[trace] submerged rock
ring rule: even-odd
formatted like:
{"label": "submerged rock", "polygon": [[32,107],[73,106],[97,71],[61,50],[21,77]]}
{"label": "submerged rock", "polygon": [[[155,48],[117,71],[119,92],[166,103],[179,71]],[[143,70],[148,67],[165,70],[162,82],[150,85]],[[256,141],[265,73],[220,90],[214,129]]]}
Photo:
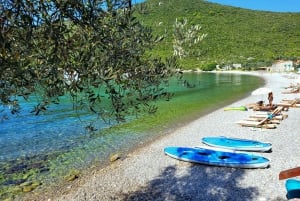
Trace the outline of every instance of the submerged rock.
{"label": "submerged rock", "polygon": [[73,171],[69,171],[71,172],[63,178],[67,181],[72,181],[78,178],[79,178],[80,172],[79,170],[71,170]]}
{"label": "submerged rock", "polygon": [[117,153],[116,153],[110,156],[110,162],[115,162],[115,161],[120,159],[121,158],[119,154]]}
{"label": "submerged rock", "polygon": [[37,181],[33,181],[35,182],[26,182],[22,184],[21,183],[22,188],[22,192],[27,193],[25,192],[30,192],[32,191],[40,185],[41,185],[41,182]]}

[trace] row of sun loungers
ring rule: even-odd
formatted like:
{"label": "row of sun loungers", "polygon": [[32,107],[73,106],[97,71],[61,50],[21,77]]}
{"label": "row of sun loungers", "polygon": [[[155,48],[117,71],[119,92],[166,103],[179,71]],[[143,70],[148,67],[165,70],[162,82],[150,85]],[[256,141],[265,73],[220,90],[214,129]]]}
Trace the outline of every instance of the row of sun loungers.
{"label": "row of sun loungers", "polygon": [[[264,105],[260,105],[256,103],[248,105],[252,107],[246,107],[251,109],[256,112],[252,114],[247,118],[237,122],[239,125],[247,127],[260,128],[265,128],[272,129],[276,128],[279,123],[288,117],[286,112],[289,108],[294,107],[300,107],[300,98],[291,100],[285,99],[276,104],[276,109],[269,111],[261,110],[263,111],[257,111],[256,109]],[[284,170],[279,173],[279,178],[280,180],[284,179],[288,179],[286,182],[287,195],[287,199],[300,198],[300,179],[291,179],[289,178],[300,176],[300,167],[290,169]]]}
{"label": "row of sun loungers", "polygon": [[294,107],[300,107],[300,100],[298,97],[297,99],[293,99],[291,100],[287,99],[283,99],[283,100],[276,104],[276,108],[273,110],[269,109],[272,111],[267,111],[263,108],[261,111],[257,111],[257,107],[253,107],[252,110],[257,112],[253,114],[251,114],[248,118],[235,122],[243,126],[247,127],[266,128],[270,128],[268,129],[276,128],[279,123],[283,120],[289,116],[285,113],[289,108]]}
{"label": "row of sun loungers", "polygon": [[270,112],[259,112],[252,115],[250,115],[250,117],[246,119],[241,120],[235,123],[241,124],[240,125],[242,126],[260,128],[266,128],[271,129],[276,128],[280,121],[286,118],[287,118],[287,114],[283,113],[284,107],[282,106],[278,106],[274,111]]}
{"label": "row of sun loungers", "polygon": [[[294,107],[300,107],[300,99],[294,99],[292,100],[284,99],[277,104],[276,105],[277,107],[272,112],[262,111],[258,111],[253,114],[251,114],[248,118],[235,122],[242,126],[260,128],[267,128],[269,129],[276,128],[279,123],[283,120],[287,118],[288,116],[286,112],[289,108]],[[300,176],[300,167],[284,170],[279,173],[279,178],[280,180],[285,179],[289,179],[286,181],[287,197],[289,199],[296,198],[300,198],[300,180],[296,179],[291,179],[289,178]],[[255,107],[253,107],[253,111],[255,111]]]}

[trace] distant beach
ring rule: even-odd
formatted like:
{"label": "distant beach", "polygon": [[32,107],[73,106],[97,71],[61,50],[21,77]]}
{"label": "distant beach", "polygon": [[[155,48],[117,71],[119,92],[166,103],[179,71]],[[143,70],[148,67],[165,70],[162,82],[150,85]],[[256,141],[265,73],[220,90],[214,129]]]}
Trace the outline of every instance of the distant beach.
{"label": "distant beach", "polygon": [[[99,200],[103,201],[116,200],[205,200],[213,201],[226,200],[236,201],[245,200],[267,201],[276,200],[286,200],[285,183],[277,178],[280,171],[298,166],[300,162],[299,154],[300,150],[299,144],[300,140],[299,134],[300,128],[300,108],[290,108],[287,112],[288,118],[283,120],[275,129],[266,129],[243,127],[234,122],[249,117],[253,112],[252,110],[244,111],[225,111],[221,108],[185,125],[166,135],[114,162],[109,166],[103,169],[97,169],[87,175],[71,182],[63,188],[58,189],[55,195],[46,193],[37,195],[28,193],[28,197],[34,196],[37,200],[60,201],[68,201]],[[240,169],[200,165],[179,161],[164,155],[163,150],[165,146],[202,146],[201,138],[207,136],[220,136],[220,135],[272,142],[274,150],[270,153],[259,153],[271,160],[271,166],[266,169]],[[274,96],[274,103],[280,102],[283,98],[292,99],[299,97],[299,94],[282,94],[283,89],[293,82],[293,74],[277,73],[254,72],[249,74],[260,76],[265,79],[266,83],[265,87],[272,89]],[[250,95],[248,96],[227,106],[239,106],[256,102],[260,97]]]}

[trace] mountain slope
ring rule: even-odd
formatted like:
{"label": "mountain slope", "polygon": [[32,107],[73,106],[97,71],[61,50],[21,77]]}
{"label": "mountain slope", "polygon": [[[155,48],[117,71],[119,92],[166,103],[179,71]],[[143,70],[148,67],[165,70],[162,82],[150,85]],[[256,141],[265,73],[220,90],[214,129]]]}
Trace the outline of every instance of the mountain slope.
{"label": "mountain slope", "polygon": [[154,34],[162,34],[166,31],[167,35],[167,39],[152,52],[161,56],[172,55],[172,43],[173,25],[176,19],[181,19],[186,18],[189,24],[201,24],[203,32],[208,34],[202,43],[196,48],[201,52],[200,56],[196,56],[183,59],[181,62],[185,68],[195,68],[204,66],[210,63],[226,64],[235,63],[241,63],[245,66],[257,65],[255,66],[267,65],[276,59],[300,59],[300,13],[280,13],[256,11],[238,8],[211,3],[201,0],[147,0],[144,4],[137,5],[138,17],[144,23],[153,28]]}

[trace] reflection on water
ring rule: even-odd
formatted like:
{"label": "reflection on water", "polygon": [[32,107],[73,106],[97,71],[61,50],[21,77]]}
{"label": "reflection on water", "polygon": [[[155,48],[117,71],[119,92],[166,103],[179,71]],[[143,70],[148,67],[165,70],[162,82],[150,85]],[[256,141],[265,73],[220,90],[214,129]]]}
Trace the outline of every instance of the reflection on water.
{"label": "reflection on water", "polygon": [[221,74],[217,73],[216,76],[215,81],[216,79],[216,84],[218,85],[226,83],[229,83],[235,86],[237,85],[241,85],[242,83],[242,77],[240,76],[238,76],[234,74],[227,74],[226,76],[223,74]]}
{"label": "reflection on water", "polygon": [[[51,105],[47,112],[37,116],[30,113],[35,103],[27,103],[22,106],[22,113],[16,116],[9,116],[8,111],[1,112],[2,114],[6,112],[9,118],[0,124],[0,198],[7,196],[7,193],[1,194],[9,188],[32,180],[44,180],[43,183],[52,182],[58,178],[64,176],[71,169],[81,169],[93,163],[101,164],[104,161],[108,161],[109,155],[113,153],[125,153],[133,148],[142,144],[163,134],[165,130],[173,127],[175,123],[184,120],[191,120],[200,116],[202,112],[207,111],[221,107],[235,100],[240,98],[257,87],[263,82],[258,77],[234,74],[208,73],[188,73],[183,76],[185,81],[171,80],[169,87],[169,91],[175,94],[171,101],[164,100],[157,102],[159,109],[157,114],[149,116],[142,116],[138,119],[122,125],[111,128],[106,124],[99,120],[95,126],[98,130],[93,133],[89,133],[83,128],[95,117],[82,113],[79,119],[77,115],[72,109],[72,104],[65,101],[58,105]],[[30,170],[32,172],[27,175]],[[102,129],[110,128],[106,130]]]}

